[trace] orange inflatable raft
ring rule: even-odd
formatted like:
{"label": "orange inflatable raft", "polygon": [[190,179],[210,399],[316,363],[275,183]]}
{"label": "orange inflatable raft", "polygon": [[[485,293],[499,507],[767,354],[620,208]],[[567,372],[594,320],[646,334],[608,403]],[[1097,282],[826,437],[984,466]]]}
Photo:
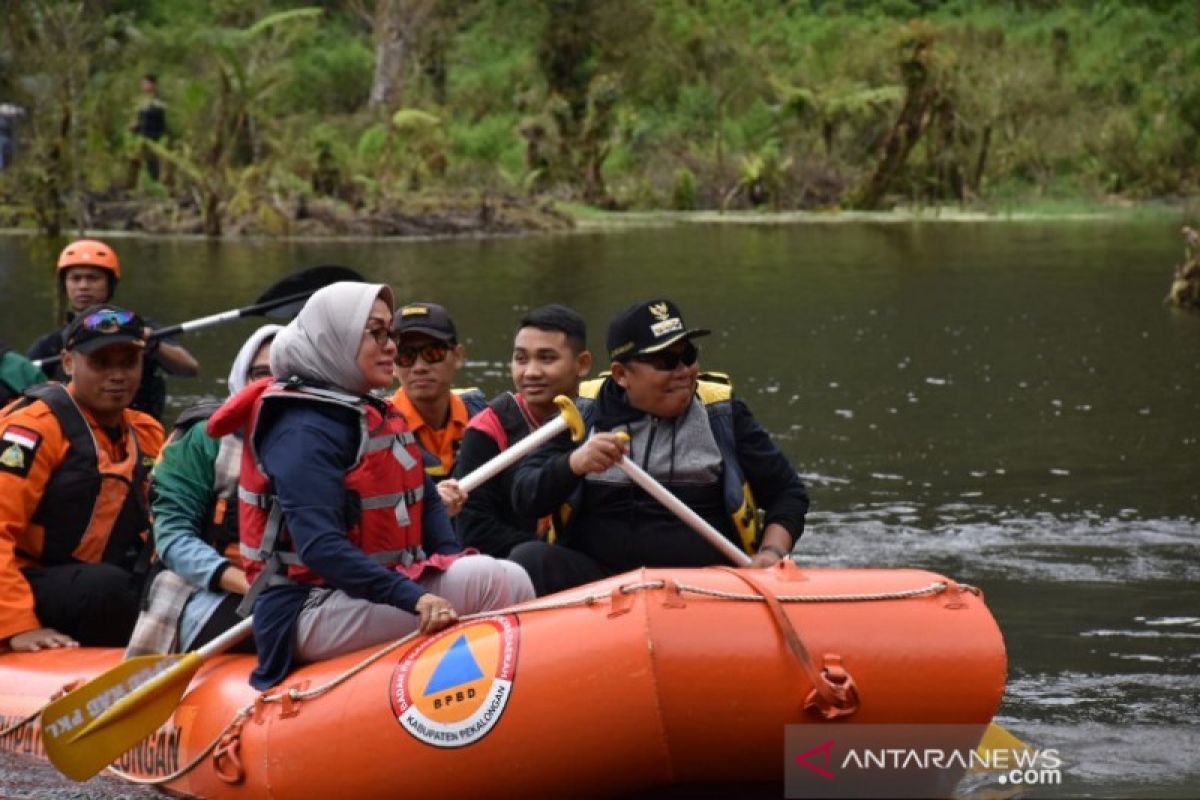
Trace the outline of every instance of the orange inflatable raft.
{"label": "orange inflatable raft", "polygon": [[[931,723],[964,726],[972,748],[996,712],[1004,689],[1006,661],[1001,633],[978,592],[935,574],[916,570],[800,569],[790,563],[768,570],[640,570],[539,600],[497,615],[464,621],[437,634],[300,668],[272,692],[258,693],[247,684],[252,658],[220,655],[204,666],[169,722],[115,764],[116,774],[152,782],[171,793],[195,797],[354,798],[397,796],[480,797],[612,796],[657,792],[667,787],[767,786],[779,797],[784,784],[785,727]],[[119,650],[82,649],[0,655],[0,750],[42,756],[36,716],[22,723],[64,687],[102,672],[120,661]]]}

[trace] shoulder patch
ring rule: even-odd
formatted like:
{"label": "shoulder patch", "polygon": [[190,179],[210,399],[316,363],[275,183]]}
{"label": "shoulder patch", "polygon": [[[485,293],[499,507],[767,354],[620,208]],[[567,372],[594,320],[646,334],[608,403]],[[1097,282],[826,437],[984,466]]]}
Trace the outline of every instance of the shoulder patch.
{"label": "shoulder patch", "polygon": [[35,455],[42,442],[42,435],[37,431],[18,425],[11,425],[0,436],[0,472],[6,472],[27,478],[33,463]]}
{"label": "shoulder patch", "polygon": [[705,405],[709,405],[720,402],[729,400],[733,397],[732,387],[725,384],[709,381],[701,380],[697,382],[697,393],[701,400]]}

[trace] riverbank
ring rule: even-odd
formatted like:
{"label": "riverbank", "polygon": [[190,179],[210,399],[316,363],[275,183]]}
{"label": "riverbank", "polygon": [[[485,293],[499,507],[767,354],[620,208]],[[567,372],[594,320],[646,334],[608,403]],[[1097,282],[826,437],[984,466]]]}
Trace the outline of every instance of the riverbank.
{"label": "riverbank", "polygon": [[[281,201],[228,215],[221,238],[346,239],[429,238],[478,237],[685,225],[786,225],[863,223],[1072,221],[1122,221],[1178,219],[1183,223],[1200,221],[1200,197],[1135,202],[1120,198],[1047,200],[1035,199],[998,206],[897,206],[887,211],[857,211],[834,208],[810,210],[612,210],[540,197],[484,194],[417,196],[401,204],[379,209],[356,209],[345,203],[327,198]],[[95,235],[204,236],[203,217],[193,202],[97,197],[85,200],[88,223],[83,232]],[[18,225],[16,216],[0,213],[0,232],[37,235],[34,229]]]}
{"label": "riverbank", "polygon": [[[279,200],[226,212],[222,228],[225,236],[332,237],[414,237],[495,235],[564,230],[572,227],[572,219],[549,202],[506,195],[483,195],[419,197],[401,203],[373,208],[358,208],[330,198]],[[204,234],[204,217],[196,204],[155,201],[95,201],[89,207],[91,226],[98,229],[132,231],[156,234]]]}
{"label": "riverbank", "polygon": [[1200,220],[1200,198],[1187,198],[1133,202],[1118,197],[1098,200],[1083,199],[1063,200],[1034,199],[1018,203],[992,206],[897,206],[887,211],[858,211],[835,208],[813,210],[753,211],[738,210],[656,211],[613,211],[572,203],[559,204],[558,208],[570,216],[578,229],[635,227],[682,224],[780,225],[872,222],[876,223],[1025,221],[1116,220],[1136,221],[1178,218],[1183,221]]}

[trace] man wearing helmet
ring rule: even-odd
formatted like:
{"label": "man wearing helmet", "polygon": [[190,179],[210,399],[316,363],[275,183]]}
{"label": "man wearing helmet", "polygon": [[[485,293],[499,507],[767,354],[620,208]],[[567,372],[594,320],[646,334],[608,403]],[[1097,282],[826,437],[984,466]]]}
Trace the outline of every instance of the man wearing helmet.
{"label": "man wearing helmet", "polygon": [[[69,323],[81,311],[93,305],[110,302],[121,277],[120,263],[114,250],[100,240],[78,240],[67,245],[60,255],[57,266],[60,297],[66,310],[65,322]],[[160,368],[172,376],[193,377],[198,373],[199,364],[187,350],[170,339],[148,339],[141,383],[131,407],[161,419],[165,408],[166,394],[165,380],[159,373]],[[50,332],[36,341],[26,353],[30,359],[39,360],[59,356],[63,349],[62,329]],[[51,379],[63,381],[65,377],[60,363],[45,366],[44,370]]]}

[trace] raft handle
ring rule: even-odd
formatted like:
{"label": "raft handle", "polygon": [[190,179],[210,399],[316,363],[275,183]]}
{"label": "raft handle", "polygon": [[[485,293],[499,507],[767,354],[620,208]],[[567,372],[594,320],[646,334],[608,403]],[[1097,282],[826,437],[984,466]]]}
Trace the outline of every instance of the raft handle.
{"label": "raft handle", "polygon": [[244,780],[245,774],[240,757],[240,735],[246,716],[241,716],[236,724],[230,726],[222,736],[212,755],[214,771],[218,778],[227,784],[234,785],[240,784]]}
{"label": "raft handle", "polygon": [[784,611],[778,599],[759,584],[756,578],[746,571],[728,567],[715,567],[735,576],[758,592],[782,638],[813,686],[803,705],[804,710],[819,715],[828,720],[853,715],[859,708],[859,695],[853,679],[843,666],[841,656],[837,654],[825,654],[822,666],[819,670],[817,664]]}

